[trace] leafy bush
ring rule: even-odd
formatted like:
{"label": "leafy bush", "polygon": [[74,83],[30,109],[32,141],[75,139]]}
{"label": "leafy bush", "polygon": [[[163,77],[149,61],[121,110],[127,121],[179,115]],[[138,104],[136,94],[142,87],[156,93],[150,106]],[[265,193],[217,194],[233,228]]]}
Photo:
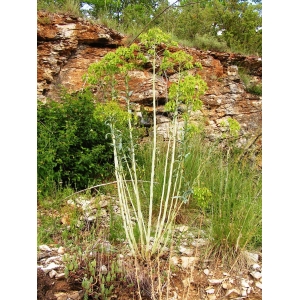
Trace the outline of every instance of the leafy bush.
{"label": "leafy bush", "polygon": [[113,156],[110,141],[106,136],[108,129],[104,123],[94,118],[94,114],[95,106],[92,93],[88,89],[73,96],[63,92],[60,103],[54,101],[44,104],[39,102],[37,111],[38,151],[38,187],[40,192],[48,191],[60,183],[63,187],[69,184],[74,188],[83,189],[96,180],[102,180],[110,176],[113,170]]}
{"label": "leafy bush", "polygon": [[228,49],[227,45],[225,41],[219,41],[216,37],[204,34],[205,35],[202,35],[196,34],[194,43],[195,47],[199,48],[203,50],[207,50],[224,52],[228,50]]}

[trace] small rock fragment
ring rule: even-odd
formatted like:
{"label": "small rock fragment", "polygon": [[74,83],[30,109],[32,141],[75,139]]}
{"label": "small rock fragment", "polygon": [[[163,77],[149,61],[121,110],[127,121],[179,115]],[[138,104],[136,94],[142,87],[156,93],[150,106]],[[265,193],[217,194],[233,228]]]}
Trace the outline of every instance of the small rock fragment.
{"label": "small rock fragment", "polygon": [[103,264],[100,268],[100,273],[106,275],[108,272],[107,267],[104,265]]}
{"label": "small rock fragment", "polygon": [[244,251],[244,253],[247,259],[248,258],[250,260],[251,260],[255,263],[257,263],[259,258],[259,255],[257,254],[246,251]]}
{"label": "small rock fragment", "polygon": [[241,286],[245,288],[249,288],[250,287],[248,283],[245,279],[242,279],[241,282]]}
{"label": "small rock fragment", "polygon": [[187,231],[189,227],[184,225],[182,226],[181,226],[177,228],[179,232],[186,232]]}
{"label": "small rock fragment", "polygon": [[58,252],[57,250],[58,254],[59,254],[63,255],[65,252],[65,248],[61,246],[58,248]]}
{"label": "small rock fragment", "polygon": [[57,279],[65,278],[65,274],[63,273],[57,273],[55,276],[56,280]]}
{"label": "small rock fragment", "polygon": [[251,275],[252,276],[256,279],[258,280],[259,279],[263,276],[262,275],[260,272],[252,272],[250,273]]}
{"label": "small rock fragment", "polygon": [[208,276],[210,272],[208,269],[204,269],[204,271],[203,271],[205,275],[207,275]]}
{"label": "small rock fragment", "polygon": [[194,251],[192,249],[186,248],[182,246],[180,246],[179,249],[179,251],[183,254],[190,256],[194,254],[193,253]]}
{"label": "small rock fragment", "polygon": [[232,284],[227,282],[225,282],[222,284],[222,288],[226,290],[228,290],[232,288]]}
{"label": "small rock fragment", "polygon": [[46,259],[45,264],[49,264],[50,262],[55,261],[56,262],[61,261],[61,256],[51,256],[53,257],[48,257],[50,258]]}
{"label": "small rock fragment", "polygon": [[224,279],[208,279],[209,283],[212,285],[216,285],[222,283]]}
{"label": "small rock fragment", "polygon": [[207,294],[214,294],[215,289],[213,288],[209,288],[211,287],[208,288],[205,290]]}
{"label": "small rock fragment", "polygon": [[199,258],[195,257],[181,257],[181,262],[182,260],[181,264],[182,268],[188,268],[194,266],[195,263],[198,262]]}
{"label": "small rock fragment", "polygon": [[49,246],[45,245],[40,245],[39,248],[40,250],[45,251],[51,251],[51,248]]}
{"label": "small rock fragment", "polygon": [[245,289],[244,288],[241,292],[241,296],[243,297],[247,297],[248,293],[247,295],[247,290]]}
{"label": "small rock fragment", "polygon": [[255,286],[256,284],[256,288],[257,287],[261,289],[262,289],[262,283],[258,282],[256,282]]}
{"label": "small rock fragment", "polygon": [[227,291],[225,295],[226,297],[229,296],[231,297],[229,298],[240,296],[240,294],[241,294],[239,290],[235,289],[231,289]]}
{"label": "small rock fragment", "polygon": [[49,273],[49,277],[52,278],[55,276],[56,276],[57,272],[55,270],[51,270]]}
{"label": "small rock fragment", "polygon": [[205,239],[201,238],[197,239],[192,242],[192,244],[194,247],[199,247],[204,246],[208,243]]}
{"label": "small rock fragment", "polygon": [[260,265],[256,263],[252,265],[252,269],[255,270],[256,270],[260,269]]}
{"label": "small rock fragment", "polygon": [[60,267],[60,265],[58,265],[52,262],[53,263],[50,263],[47,267],[43,268],[43,267],[41,268],[46,274],[52,270],[56,269]]}

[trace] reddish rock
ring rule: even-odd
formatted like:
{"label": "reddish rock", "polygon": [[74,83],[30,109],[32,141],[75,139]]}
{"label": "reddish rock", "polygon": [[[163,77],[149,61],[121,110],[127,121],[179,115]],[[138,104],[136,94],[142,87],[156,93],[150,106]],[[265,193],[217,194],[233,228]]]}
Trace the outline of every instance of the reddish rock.
{"label": "reddish rock", "polygon": [[[81,18],[60,14],[52,14],[44,12],[38,12],[37,39],[38,44],[37,53],[37,95],[38,99],[45,101],[47,97],[54,99],[59,99],[59,88],[61,84],[69,91],[77,91],[86,85],[81,77],[86,73],[90,64],[100,60],[109,52],[124,44],[126,39],[123,35],[102,25],[92,24]],[[212,138],[221,136],[220,121],[227,117],[231,117],[237,120],[241,125],[243,135],[249,134],[253,135],[261,131],[262,113],[261,109],[262,103],[261,97],[247,93],[238,73],[238,66],[248,69],[250,74],[257,83],[261,83],[262,69],[262,60],[258,57],[237,54],[198,50],[193,48],[179,47],[193,56],[195,60],[201,63],[203,68],[199,73],[207,83],[208,89],[201,99],[204,103],[201,115],[208,118],[206,124]],[[146,110],[151,111],[152,101],[152,92],[151,73],[149,69],[132,71],[130,75],[129,87],[132,92],[131,101],[142,104]],[[157,111],[163,111],[163,106],[166,100],[166,93],[170,82],[157,75],[156,88],[156,94],[160,107]],[[117,83],[117,87],[122,97],[125,89],[123,80],[120,76]],[[176,81],[176,74],[171,76],[170,81]],[[119,101],[125,103],[121,96]],[[98,100],[101,101],[101,95]]]}

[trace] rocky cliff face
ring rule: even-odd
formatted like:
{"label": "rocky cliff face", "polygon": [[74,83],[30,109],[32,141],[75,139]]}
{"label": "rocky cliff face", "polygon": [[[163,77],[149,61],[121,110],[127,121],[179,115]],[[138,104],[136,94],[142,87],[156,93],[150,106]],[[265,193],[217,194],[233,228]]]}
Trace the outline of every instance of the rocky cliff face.
{"label": "rocky cliff face", "polygon": [[[126,43],[126,37],[121,34],[102,25],[92,24],[86,20],[68,15],[51,14],[44,12],[38,12],[37,33],[38,50],[37,65],[37,98],[44,101],[48,98],[58,99],[60,84],[70,91],[79,91],[85,84],[82,79],[90,64],[99,60],[109,52]],[[201,76],[207,83],[209,88],[202,98],[203,104],[203,111],[195,113],[193,117],[195,121],[204,116],[206,121],[207,135],[211,140],[221,136],[223,128],[220,124],[229,117],[236,119],[241,124],[241,136],[238,143],[245,145],[260,135],[262,119],[262,97],[247,93],[245,87],[239,76],[238,69],[242,67],[248,69],[253,81],[261,83],[262,77],[262,62],[260,58],[233,54],[198,50],[191,48],[182,48],[203,65]],[[130,88],[133,92],[132,101],[142,105],[147,109],[151,110],[151,74],[146,71],[133,71],[131,75]],[[160,130],[163,132],[168,118],[162,114],[168,83],[162,78],[158,78],[156,89],[157,98],[160,105],[158,112]],[[176,80],[176,73],[173,78],[172,80]],[[121,84],[118,89],[122,90]]]}

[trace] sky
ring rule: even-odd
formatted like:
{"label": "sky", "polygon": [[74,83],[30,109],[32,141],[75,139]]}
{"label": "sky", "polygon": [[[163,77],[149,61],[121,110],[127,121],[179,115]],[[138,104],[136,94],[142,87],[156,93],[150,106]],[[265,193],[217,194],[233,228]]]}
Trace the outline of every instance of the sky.
{"label": "sky", "polygon": [[[296,299],[300,266],[298,245],[300,222],[298,205],[300,201],[299,191],[300,175],[299,116],[300,112],[299,79],[300,61],[298,57],[299,48],[298,44],[299,18],[295,2],[291,0],[282,1],[274,0],[263,2],[264,15],[263,20],[263,167],[263,265],[264,272],[263,295],[266,299]],[[1,148],[0,164],[1,168],[1,213],[0,223],[2,243],[0,249],[2,276],[5,286],[1,293],[3,299],[10,299],[13,291],[25,293],[27,299],[36,297],[36,224],[36,154],[36,56],[36,3],[18,0],[14,2],[18,9],[13,10],[13,14],[3,14],[0,23],[2,29],[0,55],[2,59],[1,72],[1,116],[0,120]]]}

